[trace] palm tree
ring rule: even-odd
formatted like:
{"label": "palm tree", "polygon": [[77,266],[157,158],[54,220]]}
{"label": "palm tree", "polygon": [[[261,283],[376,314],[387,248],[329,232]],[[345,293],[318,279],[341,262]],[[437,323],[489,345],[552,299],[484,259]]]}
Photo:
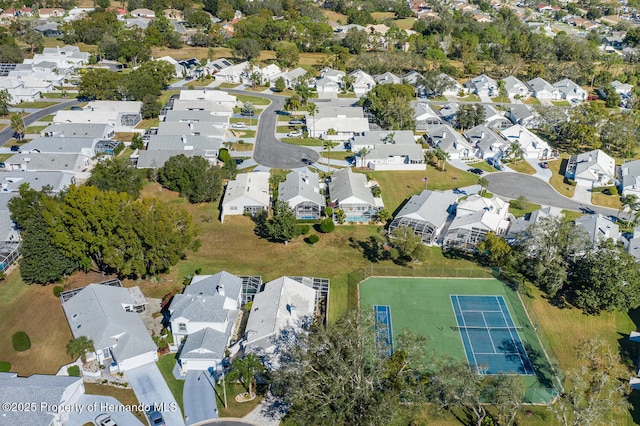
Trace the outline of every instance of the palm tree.
{"label": "palm tree", "polygon": [[362,167],[364,167],[366,163],[366,157],[370,152],[370,150],[365,147],[364,147],[360,149],[356,154],[362,158]]}
{"label": "palm tree", "polygon": [[255,113],[256,109],[252,102],[244,102],[241,109],[241,112],[247,115],[249,115],[250,119],[250,125],[252,125],[252,118]]}
{"label": "palm tree", "polygon": [[300,107],[301,105],[301,100],[299,95],[297,94],[293,94],[292,96],[286,99],[285,104],[285,108],[289,110],[293,110],[295,115]]}
{"label": "palm tree", "polygon": [[447,153],[439,147],[436,147],[435,151],[434,152],[439,164],[442,163],[442,166],[441,171],[445,171],[445,169],[446,161],[450,159],[450,157],[448,153]]}
{"label": "palm tree", "polygon": [[16,114],[11,117],[10,125],[19,140],[23,138],[26,130],[24,121],[21,115],[20,114]]}
{"label": "palm tree", "polygon": [[622,205],[618,212],[618,217],[619,217],[621,210],[628,206],[630,209],[630,214],[627,223],[631,223],[633,218],[635,209],[638,202],[638,198],[635,194],[632,194],[624,196],[621,199]]}
{"label": "palm tree", "polygon": [[95,350],[93,341],[89,339],[85,336],[80,336],[80,337],[73,339],[68,343],[67,348],[67,353],[76,360],[79,356],[84,364],[86,361],[86,352],[89,351],[94,352]]}
{"label": "palm tree", "polygon": [[250,353],[241,359],[237,358],[233,361],[231,370],[227,376],[232,381],[236,381],[240,380],[247,389],[250,396],[254,395],[252,386],[255,381],[254,374],[264,371],[264,367],[255,353]]}
{"label": "palm tree", "polygon": [[487,178],[485,177],[481,177],[478,179],[478,183],[481,187],[480,195],[483,195],[485,191],[485,188],[489,186],[488,185],[489,183]]}
{"label": "palm tree", "polygon": [[313,117],[313,126],[312,131],[313,129],[313,134],[315,137],[315,116],[316,114],[319,110],[318,106],[314,103],[310,103],[307,108],[308,113]]}
{"label": "palm tree", "polygon": [[509,155],[514,158],[514,164],[517,164],[518,160],[523,158],[524,154],[524,152],[522,148],[518,142],[517,141],[513,141],[509,146],[508,151]]}
{"label": "palm tree", "polygon": [[[331,149],[333,146],[333,141],[326,139],[327,140],[323,140],[322,145],[323,143],[323,147],[327,149],[328,169],[329,174],[331,172],[330,167],[330,155]],[[326,133],[329,134],[329,132]],[[331,130],[333,129],[328,129]]]}

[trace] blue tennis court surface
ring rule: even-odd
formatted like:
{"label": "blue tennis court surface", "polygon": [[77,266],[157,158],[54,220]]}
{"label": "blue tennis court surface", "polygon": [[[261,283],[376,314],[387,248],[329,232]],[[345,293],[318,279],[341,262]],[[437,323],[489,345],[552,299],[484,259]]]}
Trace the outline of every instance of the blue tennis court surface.
{"label": "blue tennis court surface", "polygon": [[517,374],[530,375],[534,374],[533,366],[526,353],[518,332],[518,328],[514,323],[502,296],[479,296],[451,295],[450,297],[466,356],[470,366],[482,374]]}
{"label": "blue tennis court surface", "polygon": [[375,327],[374,325],[376,346],[380,353],[386,353],[390,357],[393,353],[393,340],[391,316],[390,305],[374,305],[375,319]]}

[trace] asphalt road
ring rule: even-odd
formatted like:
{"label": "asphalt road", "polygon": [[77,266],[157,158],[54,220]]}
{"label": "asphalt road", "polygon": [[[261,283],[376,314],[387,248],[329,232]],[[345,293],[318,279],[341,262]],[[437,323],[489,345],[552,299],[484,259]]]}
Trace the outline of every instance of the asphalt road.
{"label": "asphalt road", "polygon": [[[61,102],[57,104],[40,110],[29,115],[24,118],[25,127],[27,127],[31,124],[46,116],[54,113],[59,110],[67,108],[80,103],[77,99],[72,99],[70,100]],[[14,133],[13,129],[9,126],[0,131],[0,145],[4,145],[12,138]]]}
{"label": "asphalt road", "polygon": [[[524,195],[528,201],[548,206],[552,206],[570,210],[579,211],[585,206],[578,202],[574,201],[559,194],[552,186],[538,178],[528,175],[517,173],[503,172],[487,174],[486,178],[489,182],[488,188],[490,192],[506,198],[515,199]],[[596,211],[605,215],[616,215],[618,210],[590,205],[588,207]]]}
{"label": "asphalt road", "polygon": [[283,142],[276,138],[277,117],[276,110],[283,110],[286,97],[282,96],[248,92],[244,90],[226,89],[218,89],[226,91],[232,94],[240,94],[247,95],[269,99],[271,103],[260,115],[255,141],[253,157],[256,162],[261,165],[273,168],[292,169],[304,167],[319,160],[319,154],[315,151],[306,147],[289,144]]}

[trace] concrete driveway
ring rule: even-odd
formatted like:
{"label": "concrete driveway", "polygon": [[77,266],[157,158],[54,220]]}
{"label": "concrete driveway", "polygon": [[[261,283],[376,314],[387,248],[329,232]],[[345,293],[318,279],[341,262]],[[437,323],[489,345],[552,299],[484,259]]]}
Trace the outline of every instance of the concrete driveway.
{"label": "concrete driveway", "polygon": [[216,394],[214,388],[214,380],[207,371],[189,371],[186,376],[183,394],[185,421],[187,426],[208,420],[218,419],[218,414],[216,402]]}
{"label": "concrete driveway", "polygon": [[124,406],[119,401],[112,397],[85,394],[80,397],[77,404],[83,408],[82,412],[72,412],[69,416],[69,420],[64,424],[67,426],[81,426],[95,421],[96,417],[104,413],[109,414],[114,421],[119,425],[136,426],[141,426],[143,425],[133,413],[124,410]]}
{"label": "concrete driveway", "polygon": [[149,364],[144,366],[133,369],[126,372],[126,376],[129,383],[133,389],[140,403],[151,406],[155,405],[162,414],[167,425],[172,426],[184,426],[184,421],[178,405],[166,382],[156,364]]}

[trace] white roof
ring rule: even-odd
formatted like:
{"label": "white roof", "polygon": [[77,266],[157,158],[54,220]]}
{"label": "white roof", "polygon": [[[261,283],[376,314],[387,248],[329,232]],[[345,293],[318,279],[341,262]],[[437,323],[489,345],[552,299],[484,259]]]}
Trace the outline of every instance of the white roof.
{"label": "white roof", "polygon": [[439,228],[444,225],[449,215],[449,210],[452,204],[456,203],[458,196],[451,191],[438,191],[424,190],[419,194],[412,196],[407,202],[396,216],[396,218],[409,218],[428,222]]}
{"label": "white roof", "polygon": [[248,173],[242,173],[237,175],[235,180],[228,181],[223,201],[223,205],[229,204],[235,201],[245,199],[251,201],[255,204],[267,207],[270,201],[269,188],[269,182],[270,172],[250,172]]}
{"label": "white roof", "polygon": [[543,140],[521,125],[517,124],[501,131],[501,134],[508,142],[517,141],[518,143],[525,152],[540,152],[550,149],[549,145]]}
{"label": "white roof", "polygon": [[370,188],[367,185],[367,180],[366,175],[359,173],[353,173],[351,168],[344,168],[333,173],[329,186],[330,194],[330,199],[334,202],[352,204],[367,204],[373,206],[377,205]]}
{"label": "white roof", "polygon": [[575,177],[583,179],[599,181],[602,174],[611,178],[615,177],[615,160],[611,157],[601,150],[594,150],[579,154],[576,159]]}
{"label": "white roof", "polygon": [[180,91],[180,95],[179,99],[184,101],[197,100],[201,100],[214,101],[218,103],[236,103],[236,96],[231,95],[225,92],[218,90],[209,90],[205,89],[203,90],[184,90]]}
{"label": "white roof", "polygon": [[600,214],[593,215],[585,215],[575,220],[575,224],[584,228],[590,236],[592,242],[596,243],[605,239],[612,239],[616,241],[620,239],[620,234],[618,225],[614,223],[608,218]]}

